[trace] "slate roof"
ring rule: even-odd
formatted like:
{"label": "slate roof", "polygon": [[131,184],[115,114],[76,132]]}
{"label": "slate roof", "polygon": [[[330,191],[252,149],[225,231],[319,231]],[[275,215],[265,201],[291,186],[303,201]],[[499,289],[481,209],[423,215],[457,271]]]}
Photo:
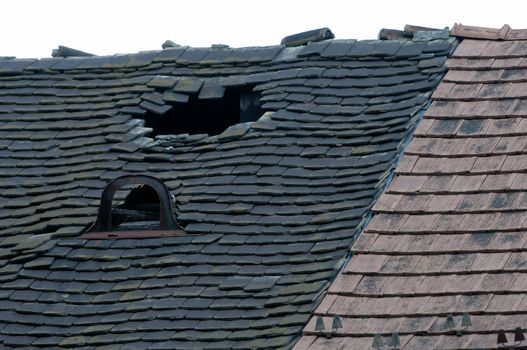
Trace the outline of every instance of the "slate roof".
{"label": "slate roof", "polygon": [[[304,330],[306,335],[297,345],[297,349],[373,349],[373,334],[382,334],[386,345],[393,331],[401,335],[401,349],[497,349],[497,332],[501,329],[506,331],[511,342],[514,338],[511,332],[517,327],[525,328],[527,322],[526,227],[527,212],[526,200],[527,92],[527,41],[503,41],[465,39],[459,44],[452,57],[447,62],[448,72],[434,94],[432,103],[396,170],[396,177],[374,206],[372,220],[352,247],[353,257],[337,278],[315,313],[323,316],[327,326],[335,314],[342,316],[343,327],[333,339],[327,340],[314,331],[315,317]],[[464,311],[469,313],[472,324],[460,338],[448,328],[447,316],[452,313],[458,329]]]}
{"label": "slate roof", "polygon": [[[238,49],[222,48],[198,49],[182,47],[152,52],[104,57],[0,61],[0,348],[15,347],[105,349],[264,348],[291,348],[331,280],[346,259],[351,242],[368,217],[369,209],[390,176],[401,149],[429,102],[429,96],[444,74],[446,57],[453,46],[453,39],[424,42],[330,40],[293,48],[275,47]],[[104,240],[87,240],[76,237],[85,225],[94,221],[100,193],[107,181],[126,173],[150,174],[164,181],[177,198],[176,211],[188,234],[182,237]],[[262,93],[263,108],[270,113],[256,122],[231,128],[218,136],[179,136],[151,140],[139,117],[146,111],[162,114],[176,101],[207,86],[235,86],[250,82]]]}

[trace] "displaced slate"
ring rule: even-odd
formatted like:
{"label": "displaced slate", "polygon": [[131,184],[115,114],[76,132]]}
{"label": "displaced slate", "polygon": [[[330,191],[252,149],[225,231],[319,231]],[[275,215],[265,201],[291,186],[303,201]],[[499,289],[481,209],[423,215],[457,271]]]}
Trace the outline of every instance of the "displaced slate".
{"label": "displaced slate", "polygon": [[[304,331],[304,336],[296,345],[297,349],[337,348],[344,343],[346,349],[363,349],[372,348],[374,334],[381,334],[386,345],[393,331],[401,335],[401,349],[501,349],[496,337],[499,330],[504,330],[512,343],[513,332],[517,327],[523,328],[527,317],[526,228],[527,210],[525,204],[527,185],[525,173],[527,136],[525,82],[527,70],[516,67],[515,58],[527,59],[526,41],[501,41],[464,39],[446,64],[450,67],[443,81],[435,91],[433,101],[397,168],[395,178],[373,207],[374,217],[352,247],[353,257],[335,280]],[[337,331],[338,337],[328,340],[315,329],[317,316],[321,316],[326,325],[331,324],[334,314],[341,317],[343,327]],[[464,312],[470,315],[472,325],[459,338],[448,326],[446,315],[452,314],[455,326],[459,328]]]}
{"label": "displaced slate", "polygon": [[[221,47],[195,49],[185,47],[120,56],[30,61],[0,61],[0,347],[8,349],[19,347],[47,349],[68,348],[94,349],[291,348],[343,262],[349,257],[348,247],[369,217],[369,209],[391,176],[400,152],[423,113],[442,72],[419,62],[435,58],[434,52],[420,56],[424,44],[405,43],[405,55],[397,55],[399,43],[332,41],[295,48],[276,47],[236,49]],[[180,237],[133,239],[84,240],[78,237],[83,228],[94,221],[102,190],[107,182],[122,174],[148,174],[163,180],[176,198],[177,218],[188,234]],[[186,103],[191,95],[204,99],[221,98],[227,86],[248,87],[260,92],[266,114],[256,122],[236,125],[219,135],[165,135],[152,139],[141,117],[149,112],[161,116],[177,103]],[[441,51],[433,62],[440,64],[447,53]],[[469,124],[462,129],[469,133],[477,127]]]}

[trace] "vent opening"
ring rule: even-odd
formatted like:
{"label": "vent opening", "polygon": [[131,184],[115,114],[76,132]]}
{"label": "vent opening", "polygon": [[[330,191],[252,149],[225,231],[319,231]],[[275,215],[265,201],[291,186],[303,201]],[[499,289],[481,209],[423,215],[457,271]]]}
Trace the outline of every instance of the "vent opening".
{"label": "vent opening", "polygon": [[151,137],[162,135],[189,134],[200,134],[217,135],[221,133],[229,127],[236,124],[254,121],[258,120],[264,113],[260,104],[260,94],[253,91],[253,86],[243,86],[245,87],[227,88],[222,98],[216,99],[200,99],[197,93],[189,96],[188,102],[184,103],[175,103],[169,111],[162,115],[158,115],[153,113],[147,113],[142,117],[145,121],[145,126],[153,129]]}
{"label": "vent opening", "polygon": [[[86,239],[116,238],[139,238],[184,235],[185,233],[175,218],[172,197],[167,188],[160,180],[148,175],[124,175],[113,180],[104,189],[101,196],[101,203],[96,221],[85,229],[82,235]],[[120,203],[114,206],[115,202]]]}
{"label": "vent opening", "polygon": [[[133,229],[152,230],[159,230],[159,216],[160,208],[159,201],[159,197],[154,189],[147,185],[141,185],[130,190],[122,189],[115,194],[115,200],[112,205],[112,230],[120,231]],[[119,198],[124,198],[124,202],[119,203]]]}

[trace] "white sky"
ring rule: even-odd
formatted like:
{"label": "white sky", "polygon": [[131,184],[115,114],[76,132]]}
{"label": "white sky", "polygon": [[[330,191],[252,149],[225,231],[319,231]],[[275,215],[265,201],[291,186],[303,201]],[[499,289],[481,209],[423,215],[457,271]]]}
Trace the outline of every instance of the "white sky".
{"label": "white sky", "polygon": [[375,39],[381,28],[403,29],[405,24],[410,24],[441,28],[458,23],[481,26],[500,27],[506,22],[513,28],[527,28],[527,0],[519,0],[361,0],[171,0],[2,0],[0,16],[0,56],[35,57],[50,57],[52,49],[62,45],[100,55],[119,53],[131,53],[143,50],[157,50],[165,40],[170,39],[181,45],[206,46],[213,44],[226,44],[232,47],[273,45],[279,43],[284,36],[307,30],[328,26],[338,38]]}

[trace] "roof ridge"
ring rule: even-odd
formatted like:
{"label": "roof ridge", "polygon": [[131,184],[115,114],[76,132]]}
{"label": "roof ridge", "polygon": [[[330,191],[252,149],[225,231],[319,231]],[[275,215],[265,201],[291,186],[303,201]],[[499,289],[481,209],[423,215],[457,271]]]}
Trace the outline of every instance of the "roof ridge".
{"label": "roof ridge", "polygon": [[467,38],[480,39],[503,40],[527,40],[527,29],[512,29],[508,24],[504,24],[501,28],[492,28],[475,26],[471,26],[455,23],[451,31],[451,35],[459,37]]}
{"label": "roof ridge", "polygon": [[390,40],[368,39],[361,40],[351,39],[330,39],[314,42],[310,42],[305,45],[290,47],[282,45],[236,48],[214,46],[197,48],[186,46],[171,47],[163,50],[150,50],[127,54],[118,54],[99,56],[91,56],[28,58],[0,58],[0,75],[12,75],[21,74],[26,71],[55,72],[101,69],[111,70],[130,69],[143,69],[151,65],[156,73],[160,70],[159,64],[174,64],[182,66],[194,65],[211,66],[220,64],[239,65],[269,65],[290,64],[296,61],[309,60],[309,56],[315,56],[330,59],[339,59],[346,56],[354,57],[375,56],[391,57],[399,59],[405,56],[410,56],[420,53],[427,46],[427,51],[436,53],[443,50],[449,51],[454,38],[434,38],[427,40]]}

